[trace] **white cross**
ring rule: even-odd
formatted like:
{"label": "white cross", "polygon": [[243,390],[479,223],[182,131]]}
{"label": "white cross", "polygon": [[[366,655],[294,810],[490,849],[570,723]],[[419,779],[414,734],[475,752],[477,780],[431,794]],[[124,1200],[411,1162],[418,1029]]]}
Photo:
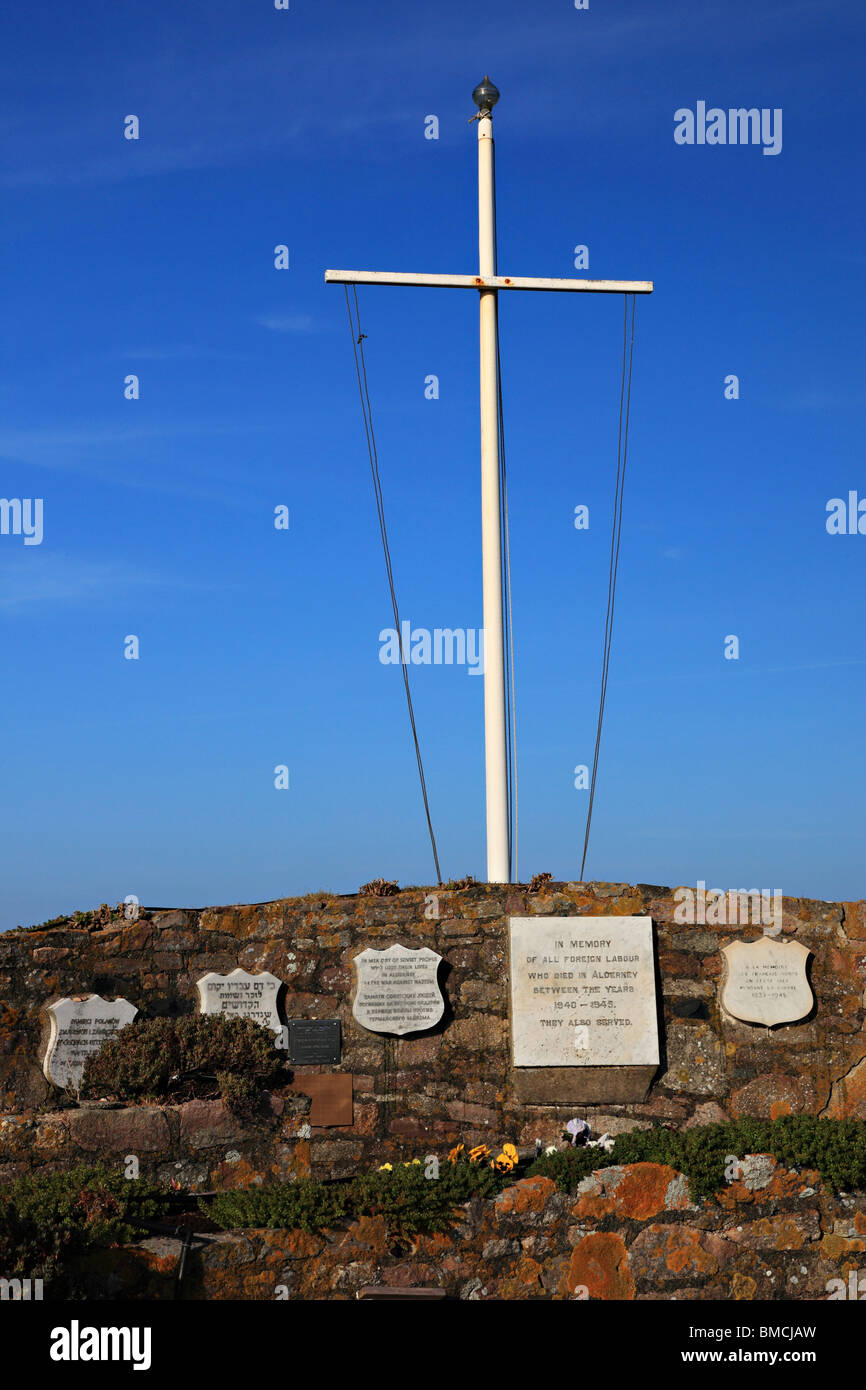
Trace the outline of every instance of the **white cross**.
{"label": "white cross", "polygon": [[495,260],[493,108],[500,94],[487,76],[472,94],[479,111],[478,126],[479,211],[479,275],[463,275],[327,270],[324,277],[327,283],[393,285],[476,289],[480,295],[480,383],[484,669],[485,767],[486,779],[487,876],[490,883],[511,882],[510,842],[508,817],[507,743],[501,543],[502,496],[500,484],[497,343],[497,299],[499,290],[533,290],[647,294],[653,291],[653,282],[497,276]]}

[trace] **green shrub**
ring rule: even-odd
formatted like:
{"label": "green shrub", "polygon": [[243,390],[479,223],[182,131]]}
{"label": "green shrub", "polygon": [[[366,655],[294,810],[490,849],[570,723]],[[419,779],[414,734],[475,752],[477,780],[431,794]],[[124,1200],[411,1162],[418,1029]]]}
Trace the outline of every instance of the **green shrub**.
{"label": "green shrub", "polygon": [[0,1269],[6,1278],[41,1278],[47,1282],[59,1277],[68,1258],[95,1247],[125,1244],[147,1233],[144,1222],[159,1218],[167,1208],[166,1194],[141,1180],[130,1180],[100,1164],[92,1167],[82,1164],[64,1172],[29,1174],[15,1180],[0,1193]]}
{"label": "green shrub", "polygon": [[609,1154],[602,1150],[568,1146],[549,1155],[543,1155],[534,1161],[527,1170],[527,1176],[545,1176],[554,1181],[558,1189],[568,1192],[573,1191],[582,1179],[597,1168],[620,1162],[616,1149]]}
{"label": "green shrub", "polygon": [[665,1163],[687,1175],[692,1198],[711,1198],[725,1186],[726,1161],[730,1156],[741,1158],[750,1153],[769,1153],[785,1166],[817,1169],[826,1184],[837,1191],[866,1190],[866,1122],[855,1120],[835,1120],[802,1115],[783,1117],[773,1121],[749,1119],[676,1131],[657,1128],[649,1131],[634,1131],[617,1137],[612,1150],[573,1148],[537,1158],[527,1174],[549,1176],[561,1190],[571,1191],[584,1176],[598,1168],[638,1162]]}
{"label": "green shrub", "polygon": [[240,1119],[250,1121],[258,1118],[261,1099],[261,1089],[251,1077],[228,1071],[219,1071],[216,1077],[220,1095],[227,1108]]}
{"label": "green shrub", "polygon": [[309,1179],[294,1182],[227,1192],[199,1205],[221,1229],[259,1226],[316,1232],[334,1226],[338,1221],[366,1216],[383,1216],[390,1237],[403,1238],[422,1233],[448,1230],[461,1217],[457,1209],[476,1195],[486,1198],[494,1195],[514,1179],[489,1167],[462,1160],[453,1164],[442,1160],[438,1178],[425,1177],[426,1162],[416,1161],[360,1175],[347,1184],[328,1184]]}
{"label": "green shrub", "polygon": [[355,1216],[366,1215],[383,1217],[390,1236],[397,1238],[449,1229],[454,1222],[456,1200],[440,1188],[439,1180],[424,1178],[424,1165],[411,1163],[407,1166],[400,1165],[392,1170],[370,1172],[353,1180],[350,1195]]}
{"label": "green shrub", "polygon": [[483,1199],[494,1196],[515,1180],[515,1175],[497,1172],[490,1167],[489,1163],[472,1163],[462,1156],[458,1161],[453,1163],[446,1161],[440,1164],[440,1175],[435,1185],[441,1199],[455,1205],[463,1204],[476,1195]]}
{"label": "green shrub", "polygon": [[254,1117],[263,1085],[286,1077],[285,1064],[276,1051],[272,1032],[249,1019],[216,1015],[199,1015],[177,1018],[137,1019],[104,1042],[100,1050],[86,1061],[81,1093],[128,1100],[145,1099],[160,1101],[219,1092],[229,1108],[247,1120]]}
{"label": "green shrub", "polygon": [[219,1228],[230,1230],[245,1227],[263,1227],[303,1230],[311,1234],[334,1225],[350,1212],[348,1188],[338,1185],[328,1185],[309,1179],[295,1182],[227,1191],[219,1194],[209,1202],[200,1202],[200,1207]]}

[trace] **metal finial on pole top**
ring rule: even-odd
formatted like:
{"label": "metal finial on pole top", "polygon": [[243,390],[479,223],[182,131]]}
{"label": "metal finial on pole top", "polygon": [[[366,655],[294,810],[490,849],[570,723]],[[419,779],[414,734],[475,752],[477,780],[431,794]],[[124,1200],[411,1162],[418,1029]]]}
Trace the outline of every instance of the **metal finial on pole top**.
{"label": "metal finial on pole top", "polygon": [[472,99],[479,108],[480,113],[489,115],[492,111],[493,106],[500,100],[500,92],[486,74],[481,83],[477,85],[472,94]]}

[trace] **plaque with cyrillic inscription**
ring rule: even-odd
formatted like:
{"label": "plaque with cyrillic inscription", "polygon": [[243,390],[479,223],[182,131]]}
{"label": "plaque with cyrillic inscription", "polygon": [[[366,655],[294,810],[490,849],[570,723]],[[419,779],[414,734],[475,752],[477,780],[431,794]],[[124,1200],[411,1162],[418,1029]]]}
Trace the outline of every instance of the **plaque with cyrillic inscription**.
{"label": "plaque with cyrillic inscription", "polygon": [[412,949],[396,944],[384,950],[367,948],[354,958],[357,977],[357,987],[353,1004],[353,1015],[364,1028],[377,1033],[403,1035],[424,1031],[434,1026],[444,1014],[445,1002],[437,982],[437,973],[442,957],[427,947]]}

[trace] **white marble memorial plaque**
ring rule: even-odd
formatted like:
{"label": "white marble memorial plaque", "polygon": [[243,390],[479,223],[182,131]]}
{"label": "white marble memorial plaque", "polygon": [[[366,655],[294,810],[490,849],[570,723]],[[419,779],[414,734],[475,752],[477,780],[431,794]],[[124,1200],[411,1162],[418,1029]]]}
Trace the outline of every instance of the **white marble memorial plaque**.
{"label": "white marble memorial plaque", "polygon": [[353,1015],[363,1027],[373,1032],[403,1035],[427,1030],[439,1021],[444,1011],[444,999],[437,983],[438,967],[442,957],[429,948],[408,949],[400,945],[394,945],[384,950],[367,949],[354,958],[357,975],[357,988],[353,1005]]}
{"label": "white marble memorial plaque", "polygon": [[514,1067],[583,1067],[658,1066],[659,1052],[652,927],[649,917],[624,916],[582,917],[510,917],[512,1042]]}
{"label": "white marble memorial plaque", "polygon": [[785,943],[767,936],[751,942],[734,941],[721,949],[727,970],[721,996],[722,1006],[729,1015],[740,1020],[770,1026],[798,1021],[811,1011],[814,1000],[806,975],[806,963],[811,951],[796,940]]}
{"label": "white marble memorial plaque", "polygon": [[200,1013],[249,1018],[276,1034],[282,1035],[282,1028],[277,1009],[277,998],[282,982],[270,972],[250,973],[240,967],[226,974],[210,972],[197,981],[200,1003]]}
{"label": "white marble memorial plaque", "polygon": [[50,1033],[43,1065],[43,1073],[49,1081],[60,1088],[69,1087],[79,1090],[86,1059],[98,1051],[104,1041],[132,1021],[139,1010],[127,1000],[122,998],[111,1000],[92,994],[81,998],[64,997],[47,1006],[50,1022]]}

